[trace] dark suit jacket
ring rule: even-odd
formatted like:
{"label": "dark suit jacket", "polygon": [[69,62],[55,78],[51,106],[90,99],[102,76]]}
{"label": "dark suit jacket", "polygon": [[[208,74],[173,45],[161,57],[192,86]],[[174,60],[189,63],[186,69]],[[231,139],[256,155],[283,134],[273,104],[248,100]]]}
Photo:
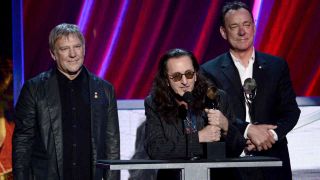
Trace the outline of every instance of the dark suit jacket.
{"label": "dark suit jacket", "polygon": [[[300,111],[296,102],[296,96],[294,92],[290,78],[289,69],[286,61],[277,57],[258,52],[255,53],[255,61],[253,67],[253,77],[257,83],[257,93],[253,105],[253,123],[264,124],[273,124],[278,126],[275,131],[279,139],[271,150],[260,152],[259,155],[265,155],[279,157],[283,162],[284,170],[284,174],[291,177],[291,173],[290,162],[287,147],[286,135],[296,124],[300,115]],[[246,113],[245,108],[245,101],[239,73],[232,60],[230,53],[225,53],[210,61],[209,61],[201,66],[202,72],[220,88],[226,91],[230,95],[233,108],[237,117],[237,126],[243,134],[248,123],[245,120]]]}
{"label": "dark suit jacket", "polygon": [[[21,91],[16,107],[16,125],[13,138],[13,167],[14,179],[63,179],[63,141],[61,116],[61,108],[57,76],[53,68],[50,71],[42,73],[34,78],[26,82]],[[110,179],[115,179],[119,178],[119,172],[111,173],[96,168],[95,164],[97,159],[120,159],[120,142],[118,118],[116,100],[113,88],[111,84],[95,76],[83,68],[88,73],[91,108],[91,129],[92,165],[93,179],[100,179],[103,177]],[[99,95],[95,99],[95,93]]]}

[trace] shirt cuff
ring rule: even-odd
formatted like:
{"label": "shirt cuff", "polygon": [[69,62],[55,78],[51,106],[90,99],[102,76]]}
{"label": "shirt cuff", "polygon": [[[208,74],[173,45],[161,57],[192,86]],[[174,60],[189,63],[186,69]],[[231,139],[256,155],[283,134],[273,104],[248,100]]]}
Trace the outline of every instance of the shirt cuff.
{"label": "shirt cuff", "polygon": [[251,124],[249,123],[246,128],[244,133],[244,137],[245,139],[249,139],[247,133],[248,133],[248,129]]}
{"label": "shirt cuff", "polygon": [[244,149],[240,155],[240,157],[245,157],[246,155],[245,151]]}
{"label": "shirt cuff", "polygon": [[268,130],[271,132],[272,132],[274,140],[277,141],[278,141],[278,137],[276,133],[273,129]]}

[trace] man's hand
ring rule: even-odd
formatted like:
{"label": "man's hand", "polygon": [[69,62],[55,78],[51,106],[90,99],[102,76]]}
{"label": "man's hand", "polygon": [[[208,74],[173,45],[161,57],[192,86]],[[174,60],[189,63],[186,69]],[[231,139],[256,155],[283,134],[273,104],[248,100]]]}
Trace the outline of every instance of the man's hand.
{"label": "man's hand", "polygon": [[212,142],[219,141],[221,136],[221,129],[219,127],[211,125],[207,125],[207,126],[203,128],[203,129],[198,132],[199,140],[199,142]]}
{"label": "man's hand", "polygon": [[252,143],[250,139],[247,139],[246,142],[245,152],[257,151],[255,150],[257,150],[255,145]]}
{"label": "man's hand", "polygon": [[251,124],[248,129],[248,134],[247,132],[248,137],[250,140],[256,147],[258,151],[266,150],[270,149],[275,142],[275,140],[273,137],[273,136],[272,132],[268,131],[271,129],[275,129],[278,127],[274,125],[260,124],[259,125]]}
{"label": "man's hand", "polygon": [[221,128],[224,132],[226,134],[228,130],[228,120],[223,114],[221,111],[213,109],[205,109],[205,111],[207,114],[208,120],[208,124],[211,125],[217,126]]}

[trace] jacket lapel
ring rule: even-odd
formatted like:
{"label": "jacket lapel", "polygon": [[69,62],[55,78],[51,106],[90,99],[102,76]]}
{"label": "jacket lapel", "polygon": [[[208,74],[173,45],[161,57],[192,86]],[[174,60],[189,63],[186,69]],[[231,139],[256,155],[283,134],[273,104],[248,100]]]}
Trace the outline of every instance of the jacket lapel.
{"label": "jacket lapel", "polygon": [[[257,84],[257,89],[256,96],[253,102],[253,106],[254,108],[258,108],[260,103],[264,103],[260,101],[261,97],[264,93],[263,91],[267,88],[263,88],[267,85],[267,82],[265,72],[266,71],[268,67],[267,62],[262,56],[261,53],[257,52],[256,51],[255,58],[256,56],[255,61],[253,67],[253,77],[255,80]],[[255,119],[256,113],[255,115],[256,109],[253,109],[253,121],[255,121],[256,117]]]}
{"label": "jacket lapel", "polygon": [[261,85],[257,84],[258,89],[259,89],[263,90],[261,88],[265,79],[264,75],[264,71],[268,68],[266,60],[262,57],[260,53],[256,52],[254,65],[253,66],[253,77],[256,81],[260,83],[260,84]]}
{"label": "jacket lapel", "polygon": [[[230,53],[226,53],[225,57],[221,64],[221,69],[222,71],[229,81],[229,85],[230,83],[232,87],[231,87],[235,93],[235,94],[239,99],[239,100],[242,104],[243,108],[244,106],[244,98],[241,81],[239,74],[239,73],[232,60],[231,57]],[[224,83],[226,82],[222,82],[220,83]]]}
{"label": "jacket lapel", "polygon": [[[91,137],[92,158],[92,164],[93,164],[92,168],[93,178],[95,175],[95,166],[97,159],[97,149],[96,145],[100,143],[105,140],[100,139],[100,134],[103,132],[100,132],[101,128],[100,129],[101,124],[100,120],[103,120],[103,114],[100,109],[101,109],[102,104],[104,104],[107,102],[101,103],[101,101],[106,101],[105,94],[102,87],[100,88],[98,79],[92,74],[84,67],[84,69],[87,73],[88,74],[89,88],[90,104],[91,104],[90,108],[91,108]],[[107,109],[104,110],[107,111]]]}
{"label": "jacket lapel", "polygon": [[61,105],[60,100],[59,87],[55,71],[54,69],[49,72],[49,76],[44,86],[46,94],[47,103],[52,134],[53,134],[54,144],[55,144],[58,169],[60,177],[62,177],[63,169],[63,143],[62,128]]}
{"label": "jacket lapel", "polygon": [[[85,69],[86,70],[88,74],[89,86],[90,101],[91,107],[90,105],[91,111],[91,132],[92,140],[94,141],[95,139],[95,137],[98,137],[99,131],[99,120],[102,113],[99,110],[99,104],[101,107],[101,101],[104,101],[105,99],[105,93],[104,93],[102,88],[99,87],[99,84],[96,77],[88,71]],[[93,141],[93,146],[94,144],[94,142]]]}

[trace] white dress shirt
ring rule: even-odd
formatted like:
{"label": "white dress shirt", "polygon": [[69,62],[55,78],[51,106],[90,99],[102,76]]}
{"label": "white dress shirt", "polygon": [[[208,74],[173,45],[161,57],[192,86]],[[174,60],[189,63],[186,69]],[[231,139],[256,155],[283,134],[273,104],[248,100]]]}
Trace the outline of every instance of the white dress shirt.
{"label": "white dress shirt", "polygon": [[[242,86],[247,78],[252,78],[253,74],[253,66],[255,59],[255,50],[253,50],[252,54],[249,60],[247,67],[246,67],[242,64],[240,59],[239,59],[230,52],[231,56],[232,59],[239,73],[239,74],[241,81]],[[249,107],[247,103],[245,103],[246,113],[246,122],[248,122],[249,123],[245,130],[244,135],[245,138],[248,139],[247,133],[248,129],[251,124],[251,118],[249,112]],[[270,130],[273,134],[273,136],[276,142],[278,139],[278,137],[274,130]],[[245,155],[242,152],[241,156]]]}

